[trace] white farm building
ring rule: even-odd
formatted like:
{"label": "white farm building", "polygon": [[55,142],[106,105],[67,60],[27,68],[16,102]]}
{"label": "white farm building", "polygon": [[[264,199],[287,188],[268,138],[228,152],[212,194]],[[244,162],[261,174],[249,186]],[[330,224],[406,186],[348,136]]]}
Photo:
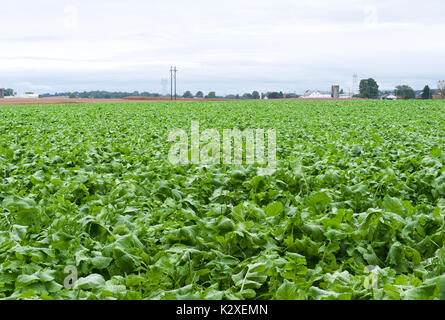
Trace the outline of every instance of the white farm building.
{"label": "white farm building", "polygon": [[307,90],[301,98],[318,99],[332,98],[331,97],[331,92],[325,92],[316,90],[316,91]]}

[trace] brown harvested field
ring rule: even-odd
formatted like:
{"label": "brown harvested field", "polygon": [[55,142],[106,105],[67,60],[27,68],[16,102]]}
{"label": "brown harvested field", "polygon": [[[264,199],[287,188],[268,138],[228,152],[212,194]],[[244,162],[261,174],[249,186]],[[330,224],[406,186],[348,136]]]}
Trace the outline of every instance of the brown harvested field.
{"label": "brown harvested field", "polygon": [[[170,98],[160,97],[128,97],[121,99],[81,99],[59,98],[10,98],[0,99],[0,105],[25,105],[48,104],[78,104],[101,103],[106,103],[139,102],[166,102],[171,101]],[[220,101],[224,99],[191,99],[177,98],[176,102],[177,101],[200,101],[207,100]]]}
{"label": "brown harvested field", "polygon": [[[7,105],[25,105],[48,104],[78,104],[101,103],[143,102],[166,102],[171,101],[170,98],[160,97],[127,97],[122,99],[81,99],[59,98],[10,98],[0,99],[0,105],[6,106]],[[251,101],[247,100],[211,99],[193,99],[177,98],[177,102],[184,101]],[[367,100],[365,99],[322,99],[318,98],[310,99],[292,98],[294,99],[275,99],[271,101],[289,100],[289,101],[328,100]],[[262,101],[268,101],[267,99]]]}
{"label": "brown harvested field", "polygon": [[80,99],[58,98],[9,98],[5,99],[0,99],[0,105],[24,105],[47,104],[72,104],[93,103],[102,103],[125,102],[129,102],[129,100],[119,99]]}

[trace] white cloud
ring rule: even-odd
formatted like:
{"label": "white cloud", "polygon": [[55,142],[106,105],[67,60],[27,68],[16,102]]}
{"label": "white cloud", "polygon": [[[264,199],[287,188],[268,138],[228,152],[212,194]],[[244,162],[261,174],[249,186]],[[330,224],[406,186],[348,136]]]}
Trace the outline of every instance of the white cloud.
{"label": "white cloud", "polygon": [[70,31],[74,31],[78,30],[79,24],[79,11],[77,6],[71,5],[66,5],[64,8],[64,26],[66,30]]}
{"label": "white cloud", "polygon": [[15,84],[22,88],[34,90],[50,90],[53,88],[50,86],[46,85],[36,84],[29,82],[19,82]]}
{"label": "white cloud", "polygon": [[369,5],[364,7],[364,22],[365,26],[372,28],[378,25],[379,23],[379,14],[377,6],[373,5]]}
{"label": "white cloud", "polygon": [[445,2],[437,0],[426,0],[421,3],[429,10],[419,10],[417,5],[400,0],[379,0],[375,1],[355,0],[287,0],[267,1],[227,0],[223,3],[211,3],[202,0],[190,1],[147,1],[129,0],[124,4],[116,0],[69,0],[43,0],[38,2],[26,0],[17,0],[3,4],[3,15],[0,21],[0,68],[3,79],[12,83],[30,82],[47,84],[52,90],[129,88],[136,90],[160,91],[160,79],[168,76],[168,67],[173,64],[180,68],[180,87],[194,91],[242,92],[246,90],[288,88],[293,91],[301,92],[308,88],[326,89],[332,82],[339,82],[344,87],[350,86],[354,71],[363,77],[375,77],[384,88],[391,88],[403,80],[416,87],[423,87],[427,82],[434,86],[435,78],[445,75],[445,42],[441,41],[445,27],[442,17],[445,9]]}

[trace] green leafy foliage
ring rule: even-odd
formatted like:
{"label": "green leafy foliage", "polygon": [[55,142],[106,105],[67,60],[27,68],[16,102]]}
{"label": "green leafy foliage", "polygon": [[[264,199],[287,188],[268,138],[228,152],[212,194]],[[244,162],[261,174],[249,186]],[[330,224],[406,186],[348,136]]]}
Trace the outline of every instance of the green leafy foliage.
{"label": "green leafy foliage", "polygon": [[[298,101],[146,103],[87,105],[58,105],[2,107],[0,116],[0,299],[341,299],[445,299],[445,152],[445,106],[442,101],[410,101],[302,102]],[[185,165],[173,166],[168,161],[168,132],[179,127],[189,132],[191,119],[199,120],[201,129],[277,129],[278,170],[271,176],[258,175],[257,165]],[[72,290],[64,287],[66,266],[77,267],[78,280]]]}

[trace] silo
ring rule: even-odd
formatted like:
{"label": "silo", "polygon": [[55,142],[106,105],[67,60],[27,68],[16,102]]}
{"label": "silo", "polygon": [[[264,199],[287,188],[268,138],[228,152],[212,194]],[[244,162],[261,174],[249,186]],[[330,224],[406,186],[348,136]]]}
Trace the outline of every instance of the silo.
{"label": "silo", "polygon": [[334,98],[339,98],[340,92],[340,86],[338,85],[333,85],[331,91],[331,97]]}

